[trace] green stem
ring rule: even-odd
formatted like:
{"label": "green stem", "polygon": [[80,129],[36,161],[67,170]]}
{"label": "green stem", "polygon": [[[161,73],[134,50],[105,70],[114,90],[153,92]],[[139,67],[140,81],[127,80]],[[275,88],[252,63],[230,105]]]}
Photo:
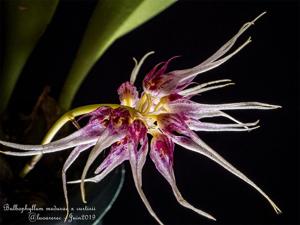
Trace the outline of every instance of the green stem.
{"label": "green stem", "polygon": [[[99,107],[104,106],[108,106],[114,108],[116,108],[120,106],[116,104],[92,104],[94,105],[89,105],[76,108],[72,110],[71,110],[60,117],[49,130],[43,139],[41,143],[42,145],[51,142],[52,140],[61,128],[68,122],[74,120],[74,118],[81,115],[86,114],[95,110]],[[32,157],[31,161],[27,163],[20,173],[20,177],[25,177],[35,166],[42,157],[42,154]]]}

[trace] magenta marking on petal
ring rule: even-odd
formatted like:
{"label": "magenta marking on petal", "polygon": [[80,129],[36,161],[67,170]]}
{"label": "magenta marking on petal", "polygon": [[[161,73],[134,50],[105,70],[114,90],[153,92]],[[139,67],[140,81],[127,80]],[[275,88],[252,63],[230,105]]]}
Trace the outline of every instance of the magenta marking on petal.
{"label": "magenta marking on petal", "polygon": [[153,138],[151,142],[151,145],[150,156],[156,167],[161,173],[165,173],[166,168],[169,172],[172,168],[173,164],[173,160],[174,144],[172,140],[165,135],[161,134],[156,134]]}
{"label": "magenta marking on petal", "polygon": [[183,135],[189,135],[189,129],[185,122],[185,118],[184,115],[176,114],[162,114],[158,116],[158,124],[160,128],[164,133],[177,135],[176,133]]}
{"label": "magenta marking on petal", "polygon": [[[145,91],[155,96],[160,96],[161,94],[166,95],[165,93],[169,93],[170,92],[169,88],[170,90],[169,84],[174,78],[171,74],[167,74],[165,73],[167,69],[170,62],[176,58],[180,57],[179,56],[175,56],[166,61],[167,62],[162,62],[156,65],[145,77],[143,81],[143,86]],[[161,68],[158,67],[162,66],[161,67]]]}
{"label": "magenta marking on petal", "polygon": [[129,82],[124,82],[126,83],[121,84],[117,91],[119,96],[120,101],[122,105],[126,105],[132,107],[134,107],[136,104],[138,100],[138,94],[137,90],[135,86]]}
{"label": "magenta marking on petal", "polygon": [[86,202],[85,197],[85,192],[84,181],[86,177],[87,173],[89,169],[92,164],[96,159],[103,151],[103,150],[107,148],[116,142],[122,139],[126,136],[126,129],[123,128],[125,127],[119,126],[113,126],[116,124],[110,123],[98,139],[96,144],[90,153],[87,161],[83,170],[81,177],[81,184],[80,186],[81,190],[81,194],[83,202]]}
{"label": "magenta marking on petal", "polygon": [[155,165],[157,169],[161,174],[168,182],[169,183],[178,202],[180,204],[185,207],[190,209],[202,216],[204,216],[210,219],[215,220],[216,220],[214,217],[207,213],[197,208],[196,208],[185,200],[182,196],[176,184],[176,182],[173,167],[173,160],[174,144],[172,140],[168,137],[166,135],[160,134],[156,134],[153,138],[151,144],[150,156]]}
{"label": "magenta marking on petal", "polygon": [[157,71],[161,65],[162,65],[166,62],[162,62],[158,63],[158,64],[153,67],[155,68],[151,68],[153,69],[145,76],[144,81],[146,82],[150,80],[151,78],[157,74]]}
{"label": "magenta marking on petal", "polygon": [[171,94],[167,96],[168,101],[172,102],[180,99],[183,99],[184,97],[176,93],[172,94]]}
{"label": "magenta marking on petal", "polygon": [[122,107],[118,107],[120,108],[113,109],[108,126],[110,126],[110,127],[112,134],[125,131],[127,130],[130,122],[130,114],[128,110]]}
{"label": "magenta marking on petal", "polygon": [[[165,74],[166,71],[170,62],[175,59],[181,56],[175,56],[171,57],[169,60],[162,62],[159,63],[145,76],[144,81],[145,82],[149,82],[151,79],[152,78],[160,76],[164,74]],[[158,67],[162,66],[161,67],[161,68]]]}
{"label": "magenta marking on petal", "polygon": [[157,75],[165,74],[166,71],[170,62],[175,59],[181,57],[179,56],[174,56],[172,57],[165,62],[164,63],[162,67],[157,71]]}
{"label": "magenta marking on petal", "polygon": [[147,133],[147,129],[143,122],[140,120],[135,120],[128,128],[129,141],[132,141],[136,143],[136,144],[140,142],[143,138],[144,139]]}
{"label": "magenta marking on petal", "polygon": [[[124,160],[128,160],[129,158],[127,144],[127,138],[123,138],[122,140],[112,145],[109,153],[97,169],[96,169],[94,173],[97,174],[99,173],[106,168],[112,165],[113,164],[119,164],[123,162]],[[122,161],[119,163],[117,162]]]}
{"label": "magenta marking on petal", "polygon": [[79,121],[84,118],[89,117],[90,117],[89,122],[96,121],[102,124],[104,121],[104,120],[108,119],[111,113],[112,109],[111,107],[106,106],[102,106],[93,111],[82,116],[77,119],[77,121]]}

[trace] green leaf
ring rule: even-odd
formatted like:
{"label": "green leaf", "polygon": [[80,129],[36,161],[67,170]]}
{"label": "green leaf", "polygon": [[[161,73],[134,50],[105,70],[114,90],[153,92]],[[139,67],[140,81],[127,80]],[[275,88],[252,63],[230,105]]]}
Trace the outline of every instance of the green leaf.
{"label": "green leaf", "polygon": [[0,113],[5,110],[19,76],[28,58],[40,37],[44,32],[54,13],[59,0],[4,0],[5,14],[5,48],[3,68],[0,78]]}
{"label": "green leaf", "polygon": [[115,40],[139,26],[162,11],[176,1],[174,0],[99,0],[94,12],[90,20],[80,47],[69,74],[63,87],[59,100],[60,106],[65,110],[69,109],[73,99],[82,82],[92,67],[99,58]]}

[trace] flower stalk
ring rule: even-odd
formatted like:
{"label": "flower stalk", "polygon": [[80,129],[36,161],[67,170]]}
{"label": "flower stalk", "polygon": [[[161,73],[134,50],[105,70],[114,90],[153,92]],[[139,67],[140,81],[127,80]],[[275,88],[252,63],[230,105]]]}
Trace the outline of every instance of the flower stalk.
{"label": "flower stalk", "polygon": [[[50,143],[55,136],[64,125],[70,121],[75,121],[76,123],[75,117],[83,115],[89,113],[93,111],[99,107],[106,105],[104,104],[92,104],[94,105],[89,105],[76,108],[69,111],[60,117],[52,126],[46,134],[43,139],[40,145],[44,145]],[[43,154],[39,154],[32,157],[32,158],[24,167],[20,173],[20,177],[25,177],[35,166],[39,161],[42,158]],[[112,107],[116,107],[116,105],[112,104],[105,104],[108,106]]]}

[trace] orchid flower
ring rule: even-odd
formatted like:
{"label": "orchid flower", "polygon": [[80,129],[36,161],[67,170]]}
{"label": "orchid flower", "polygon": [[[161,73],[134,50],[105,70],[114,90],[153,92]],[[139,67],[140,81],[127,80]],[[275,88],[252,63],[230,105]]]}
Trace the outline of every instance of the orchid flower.
{"label": "orchid flower", "polygon": [[[235,50],[227,54],[232,48],[239,36],[249,28],[263,13],[252,21],[247,23],[225,44],[214,54],[202,63],[192,68],[167,72],[168,65],[174,58],[158,64],[146,75],[143,81],[143,92],[139,94],[134,84],[141,65],[152,52],[145,55],[139,62],[135,59],[135,66],[131,74],[130,81],[122,84],[118,89],[120,104],[107,104],[87,106],[73,111],[73,117],[80,115],[89,119],[85,126],[73,133],[59,140],[41,145],[26,145],[0,141],[2,145],[23,151],[2,151],[3,154],[17,156],[29,156],[52,153],[73,148],[62,169],[62,177],[63,189],[67,208],[69,207],[67,191],[66,171],[82,152],[92,148],[82,173],[81,179],[67,183],[80,183],[82,199],[85,203],[85,182],[99,182],[115,168],[125,161],[129,161],[136,189],[150,214],[161,224],[162,223],[152,208],[145,195],[142,188],[142,170],[146,160],[150,145],[149,155],[159,173],[164,177],[169,184],[179,204],[211,220],[216,220],[213,216],[206,212],[193,206],[184,199],[177,186],[173,168],[174,159],[173,155],[176,144],[186,149],[206,156],[257,190],[271,205],[279,215],[280,210],[267,194],[245,175],[205,143],[196,132],[205,131],[248,131],[258,128],[258,121],[248,123],[244,123],[230,116],[224,111],[252,109],[265,110],[280,108],[280,106],[256,102],[244,102],[221,104],[201,104],[190,99],[201,93],[234,84],[230,80],[224,79],[195,85],[194,79],[200,74],[219,66],[228,60],[250,42],[250,38]],[[97,158],[106,148],[110,148],[109,153],[96,169],[93,177],[87,178],[88,171]],[[222,117],[229,122],[222,124],[202,121],[204,118]],[[152,137],[150,144],[148,138]]]}

